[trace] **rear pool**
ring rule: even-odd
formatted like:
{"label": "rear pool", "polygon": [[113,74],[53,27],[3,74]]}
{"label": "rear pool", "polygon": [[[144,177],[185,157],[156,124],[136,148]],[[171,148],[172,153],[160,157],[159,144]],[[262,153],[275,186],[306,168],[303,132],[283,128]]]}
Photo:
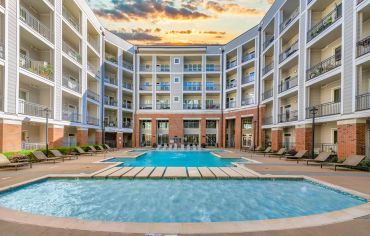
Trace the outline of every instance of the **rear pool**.
{"label": "rear pool", "polygon": [[237,158],[219,158],[214,155],[208,151],[150,151],[136,158],[115,158],[104,161],[107,162],[123,162],[122,166],[143,167],[223,167],[232,166],[232,162],[247,162],[246,160]]}
{"label": "rear pool", "polygon": [[215,222],[259,220],[295,217],[330,212],[363,204],[367,202],[365,199],[311,182],[303,180],[262,180],[258,179],[244,180],[141,180],[83,179],[51,179],[38,182],[0,193],[0,206],[17,210],[41,215],[103,221],[128,222]]}

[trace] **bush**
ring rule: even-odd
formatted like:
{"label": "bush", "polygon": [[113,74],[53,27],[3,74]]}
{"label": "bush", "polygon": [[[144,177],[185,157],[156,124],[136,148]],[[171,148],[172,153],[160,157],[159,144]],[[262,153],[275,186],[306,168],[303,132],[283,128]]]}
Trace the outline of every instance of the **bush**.
{"label": "bush", "polygon": [[370,157],[366,157],[362,162],[361,160],[360,167],[369,168],[370,168]]}
{"label": "bush", "polygon": [[157,144],[155,143],[153,143],[152,146],[153,148],[157,148]]}

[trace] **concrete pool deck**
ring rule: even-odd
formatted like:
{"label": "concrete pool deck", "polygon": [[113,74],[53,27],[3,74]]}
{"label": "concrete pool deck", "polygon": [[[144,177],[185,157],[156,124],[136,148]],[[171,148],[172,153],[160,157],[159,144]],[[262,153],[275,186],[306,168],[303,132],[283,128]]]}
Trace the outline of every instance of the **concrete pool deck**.
{"label": "concrete pool deck", "polygon": [[[136,234],[164,232],[173,234],[208,234],[276,235],[368,235],[370,228],[370,208],[369,203],[361,206],[340,211],[312,216],[264,221],[212,223],[179,224],[166,225],[165,230],[156,224],[135,224],[80,221],[72,219],[63,219],[52,217],[43,217],[5,209],[0,209],[0,232],[6,235],[94,235],[128,235],[124,232],[132,232]],[[297,164],[274,158],[265,158],[261,156],[247,154],[235,151],[231,154],[236,157],[245,157],[262,162],[258,164],[247,164],[247,168],[229,168],[225,169],[219,168],[213,171],[209,168],[193,168],[173,169],[170,173],[175,176],[178,170],[184,178],[194,178],[208,175],[212,178],[216,178],[215,172],[222,171],[221,176],[226,175],[230,178],[238,178],[241,171],[252,176],[263,174],[259,177],[272,177],[268,175],[277,175],[294,178],[298,175],[304,175],[316,181],[322,181],[370,195],[370,173],[350,170],[342,170],[335,172],[330,168],[322,168],[315,166],[307,166],[303,163]],[[5,187],[48,175],[77,177],[82,176],[90,177],[99,173],[112,173],[108,176],[113,177],[116,172],[116,178],[131,172],[131,176],[139,178],[147,176],[155,178],[161,178],[166,174],[167,168],[157,168],[151,169],[143,168],[139,171],[135,171],[130,167],[116,167],[110,163],[95,163],[100,160],[120,155],[132,149],[128,149],[119,152],[103,154],[55,164],[36,164],[32,169],[12,170],[0,170],[0,187]]]}

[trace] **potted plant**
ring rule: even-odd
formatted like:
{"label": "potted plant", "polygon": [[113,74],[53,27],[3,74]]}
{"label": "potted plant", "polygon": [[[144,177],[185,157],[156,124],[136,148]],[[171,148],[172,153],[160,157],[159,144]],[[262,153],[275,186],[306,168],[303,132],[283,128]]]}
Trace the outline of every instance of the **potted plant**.
{"label": "potted plant", "polygon": [[51,64],[49,64],[45,65],[45,66],[41,68],[40,72],[41,76],[49,78],[51,78],[53,74],[53,68]]}

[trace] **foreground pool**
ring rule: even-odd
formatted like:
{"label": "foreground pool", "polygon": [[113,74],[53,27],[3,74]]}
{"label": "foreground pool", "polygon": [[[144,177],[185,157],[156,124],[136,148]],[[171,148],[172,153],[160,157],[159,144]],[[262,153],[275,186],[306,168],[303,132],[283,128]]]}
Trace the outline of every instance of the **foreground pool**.
{"label": "foreground pool", "polygon": [[216,157],[208,151],[150,151],[136,158],[115,158],[107,160],[106,162],[125,162],[122,166],[143,167],[223,167],[232,166],[232,162],[246,162],[245,160],[237,158],[238,159],[220,158]]}
{"label": "foreground pool", "polygon": [[295,217],[328,212],[351,207],[366,203],[367,200],[303,180],[137,180],[55,179],[30,184],[10,191],[0,193],[0,206],[41,215],[76,218],[90,220],[125,222],[216,222],[256,220]]}

